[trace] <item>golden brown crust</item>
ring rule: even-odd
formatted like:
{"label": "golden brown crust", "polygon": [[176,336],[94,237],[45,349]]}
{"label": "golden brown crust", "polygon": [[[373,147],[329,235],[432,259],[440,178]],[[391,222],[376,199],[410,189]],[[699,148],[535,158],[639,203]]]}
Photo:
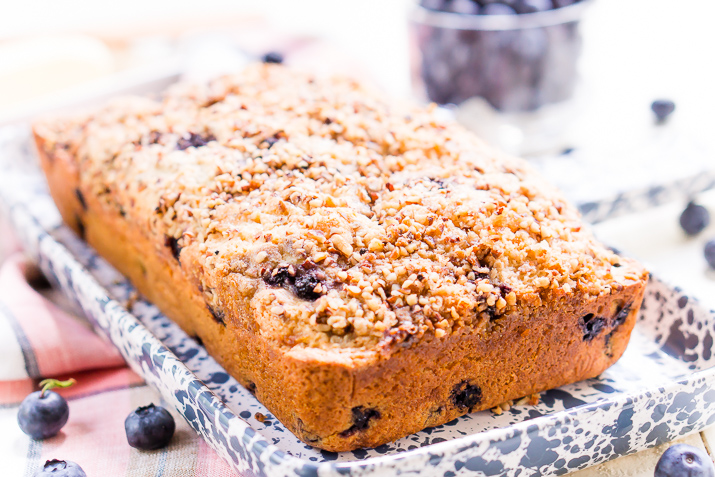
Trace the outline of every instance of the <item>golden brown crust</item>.
{"label": "golden brown crust", "polygon": [[[374,206],[359,213],[374,216],[377,226],[364,224],[366,230],[388,234],[377,242],[362,235],[323,234],[328,240],[311,235],[306,217],[323,216],[341,231],[340,221],[316,203],[314,214],[295,213],[292,225],[307,231],[301,240],[313,249],[302,258],[283,243],[285,236],[274,220],[263,227],[276,235],[258,240],[260,248],[250,248],[233,228],[245,203],[274,218],[270,197],[278,192],[268,179],[257,185],[260,193],[204,206],[206,190],[174,189],[174,181],[186,185],[186,177],[178,177],[167,157],[177,145],[171,142],[159,147],[133,137],[115,153],[105,119],[95,117],[67,123],[37,126],[36,140],[51,191],[65,220],[183,329],[201,338],[210,353],[292,431],[309,444],[335,451],[375,446],[472,411],[490,408],[502,402],[599,374],[619,358],[626,346],[645,287],[646,272],[634,262],[613,255],[581,230],[577,215],[555,192],[530,177],[529,167],[509,158],[496,157],[480,162],[482,169],[507,167],[510,172],[492,173],[493,197],[503,201],[502,209],[455,210],[464,185],[453,185],[449,193],[435,192],[446,199],[441,234],[429,234],[429,217],[417,217],[419,203],[413,201],[411,220],[391,222],[387,210],[398,218],[406,215],[393,207]],[[195,148],[175,159],[203,171],[214,158],[227,153],[215,146]],[[315,301],[296,285],[304,266],[320,255],[328,256],[308,270],[316,278]],[[182,221],[182,212],[194,217],[206,210],[217,210],[205,227],[223,229],[221,234],[202,233],[193,219]],[[171,171],[167,186],[147,181],[153,167]],[[404,198],[425,190],[420,181],[399,183]],[[419,237],[424,237],[445,255],[420,253]],[[520,176],[511,194],[505,194],[501,174]],[[383,205],[396,198],[388,186],[378,193]],[[121,131],[140,120],[130,114],[120,121]],[[301,144],[301,134],[287,132],[282,140]],[[465,138],[466,144],[487,155],[480,144]],[[313,182],[300,180],[293,187],[313,188]],[[185,228],[177,240],[171,232],[178,225]],[[329,321],[316,321],[324,307]],[[259,271],[261,263],[270,264],[268,275]],[[165,101],[187,101],[187,96],[178,95]],[[474,236],[458,232],[476,226]],[[321,195],[322,200],[337,200],[333,193]],[[362,255],[354,250],[361,242],[366,248]],[[460,158],[442,160],[464,166]],[[422,140],[440,141],[439,133]],[[372,311],[372,320],[357,320]],[[98,144],[93,133],[106,135]],[[160,156],[170,165],[156,165]],[[147,160],[148,170],[135,163]],[[134,180],[145,180],[140,191]],[[455,228],[457,216],[466,221]],[[478,235],[480,225],[490,234]]]}

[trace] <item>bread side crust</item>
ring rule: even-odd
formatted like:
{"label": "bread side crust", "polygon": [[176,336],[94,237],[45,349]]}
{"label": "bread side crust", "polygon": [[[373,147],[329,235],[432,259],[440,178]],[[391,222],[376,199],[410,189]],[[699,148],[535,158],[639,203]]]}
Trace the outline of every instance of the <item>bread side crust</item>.
{"label": "bread side crust", "polygon": [[[65,151],[49,155],[40,136],[35,138],[52,195],[65,221],[136,286],[138,290],[188,333],[201,339],[209,353],[248,389],[289,429],[308,444],[335,452],[377,446],[431,426],[442,424],[464,414],[493,407],[505,401],[596,376],[613,364],[624,352],[643,297],[645,280],[638,280],[611,295],[589,298],[571,295],[525,312],[504,315],[486,337],[480,328],[463,328],[441,339],[431,335],[387,355],[369,351],[356,360],[346,353],[307,349],[293,349],[281,346],[244,325],[261,321],[246,299],[234,297],[234,305],[222,325],[209,311],[196,281],[191,278],[192,257],[182,255],[180,264],[164,244],[156,243],[114,211],[108,210],[80,188],[78,172],[73,158]],[[587,342],[579,318],[591,314],[608,318],[603,332]],[[612,328],[616,314],[627,306],[630,310],[621,325]],[[481,397],[474,403],[477,388]]]}

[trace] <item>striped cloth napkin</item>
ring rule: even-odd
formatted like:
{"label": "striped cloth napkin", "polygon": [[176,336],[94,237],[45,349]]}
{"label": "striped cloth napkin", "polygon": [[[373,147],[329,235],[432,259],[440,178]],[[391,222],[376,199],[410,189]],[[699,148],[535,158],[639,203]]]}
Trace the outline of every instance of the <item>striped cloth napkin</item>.
{"label": "striped cloth napkin", "polygon": [[[156,451],[138,451],[127,444],[124,428],[124,419],[134,408],[151,403],[162,404],[159,394],[127,367],[116,349],[93,333],[85,321],[63,310],[31,286],[26,278],[31,269],[8,234],[8,227],[0,226],[0,427],[0,476],[34,476],[48,459],[70,460],[79,464],[89,477],[150,477],[236,476],[234,472],[204,442],[172,408],[177,426],[175,435],[167,448]],[[57,436],[43,441],[35,441],[24,434],[17,424],[17,407],[28,394],[38,389],[37,383],[44,378],[68,379],[70,376],[77,380],[76,386],[58,391],[69,401],[70,413],[69,421]]]}

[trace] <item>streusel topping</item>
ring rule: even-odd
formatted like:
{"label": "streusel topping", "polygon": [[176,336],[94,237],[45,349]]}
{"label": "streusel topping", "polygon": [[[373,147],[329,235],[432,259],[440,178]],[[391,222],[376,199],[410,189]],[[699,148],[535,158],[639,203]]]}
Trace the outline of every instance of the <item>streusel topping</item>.
{"label": "streusel topping", "polygon": [[547,299],[608,294],[645,273],[600,245],[582,225],[577,211],[523,161],[496,152],[456,124],[438,120],[433,110],[392,103],[348,79],[316,77],[275,65],[255,65],[238,74],[203,85],[177,85],[161,99],[125,98],[78,122],[54,122],[40,128],[42,136],[54,138],[54,147],[72,149],[80,160],[81,188],[146,232],[159,246],[169,248],[187,273],[197,277],[209,308],[222,321],[233,300],[248,300],[255,311],[252,327],[290,347],[392,348],[397,344],[409,344],[428,332],[440,338],[467,326],[489,332],[502,315],[521,310],[525,319]]}

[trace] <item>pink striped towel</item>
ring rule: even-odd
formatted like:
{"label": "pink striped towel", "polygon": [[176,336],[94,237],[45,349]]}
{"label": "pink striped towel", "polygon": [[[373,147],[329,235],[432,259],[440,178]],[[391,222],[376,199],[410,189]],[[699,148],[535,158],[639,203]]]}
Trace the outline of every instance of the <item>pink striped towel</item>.
{"label": "pink striped towel", "polygon": [[[133,449],[127,444],[123,424],[126,417],[136,407],[150,403],[162,404],[160,396],[127,367],[115,348],[94,334],[82,319],[64,311],[30,286],[26,278],[28,266],[10,238],[7,227],[0,227],[0,262],[4,251],[7,258],[0,268],[0,430],[0,459],[3,476],[33,476],[47,460],[55,458],[77,462],[90,477],[139,476],[185,477],[194,476],[236,476],[233,472],[175,412],[177,431],[168,448],[149,452]],[[70,415],[68,423],[57,436],[43,441],[34,441],[23,433],[17,425],[17,409],[24,397],[36,389],[40,379],[49,377],[64,379],[74,377],[77,381],[76,386],[58,391],[69,401]]]}

